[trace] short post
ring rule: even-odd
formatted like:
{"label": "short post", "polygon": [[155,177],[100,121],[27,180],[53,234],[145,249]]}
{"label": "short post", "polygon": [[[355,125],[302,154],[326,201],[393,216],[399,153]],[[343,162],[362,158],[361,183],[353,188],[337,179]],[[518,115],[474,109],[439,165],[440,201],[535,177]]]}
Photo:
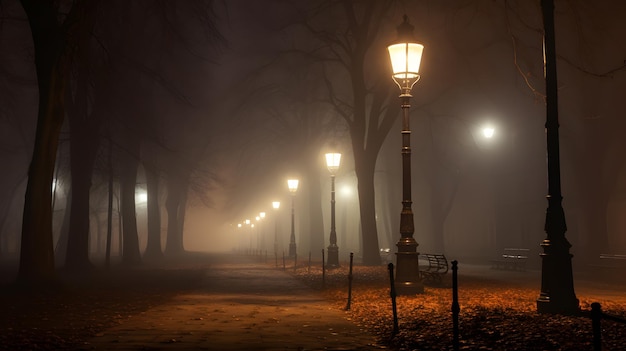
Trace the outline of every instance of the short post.
{"label": "short post", "polygon": [[351,305],[352,288],[353,274],[353,254],[351,251],[350,256],[349,270],[348,279],[348,295],[347,304],[345,309],[350,311]]}
{"label": "short post", "polygon": [[602,349],[601,344],[601,326],[602,312],[600,303],[596,302],[591,304],[591,314],[593,333],[593,351],[599,351]]}
{"label": "short post", "polygon": [[320,250],[322,251],[322,286],[325,287],[325,254],[324,249]]}
{"label": "short post", "polygon": [[392,303],[393,321],[393,328],[392,335],[396,335],[399,331],[398,322],[397,312],[396,299],[396,293],[394,277],[394,267],[393,263],[389,263],[388,266],[390,281],[390,295]]}
{"label": "short post", "polygon": [[309,255],[308,266],[307,273],[309,273],[310,275],[311,267],[311,251],[309,251]]}
{"label": "short post", "polygon": [[458,300],[458,263],[455,259],[452,263],[452,306],[453,332],[453,351],[459,351],[459,316],[460,308]]}
{"label": "short post", "polygon": [[296,271],[297,265],[297,253],[298,252],[294,253],[294,272]]}

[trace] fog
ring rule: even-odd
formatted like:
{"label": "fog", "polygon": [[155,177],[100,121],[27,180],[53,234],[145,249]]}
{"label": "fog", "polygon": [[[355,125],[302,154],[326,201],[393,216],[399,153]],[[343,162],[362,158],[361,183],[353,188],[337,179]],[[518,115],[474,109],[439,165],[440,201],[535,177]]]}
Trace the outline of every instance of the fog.
{"label": "fog", "polygon": [[[87,236],[89,261],[101,266],[106,252],[109,227],[112,260],[119,263],[136,237],[140,261],[145,260],[152,231],[158,253],[175,254],[182,250],[215,252],[256,251],[279,256],[288,250],[293,207],[298,255],[319,258],[330,243],[330,175],[324,163],[323,153],[336,150],[344,155],[336,177],[336,232],[341,262],[347,260],[351,251],[362,261],[365,238],[377,237],[376,247],[394,252],[399,236],[401,201],[401,131],[399,91],[392,80],[386,50],[405,12],[416,29],[415,36],[425,47],[420,79],[411,98],[412,200],[418,253],[443,252],[450,258],[484,263],[499,255],[504,247],[530,248],[529,267],[539,268],[547,199],[545,116],[541,14],[538,2],[475,1],[467,3],[432,1],[382,2],[379,26],[366,51],[362,107],[353,97],[358,96],[350,69],[336,62],[351,59],[332,48],[333,40],[354,43],[342,12],[322,1],[237,1],[197,1],[130,5],[117,1],[100,4],[95,11],[92,36],[83,38],[67,73],[68,89],[52,180],[52,239],[57,267],[83,264],[63,256],[69,238]],[[575,269],[583,269],[602,253],[625,254],[626,246],[626,173],[625,162],[626,60],[624,8],[617,0],[598,2],[557,2],[556,33],[558,58],[561,177],[569,240]],[[20,254],[26,188],[35,145],[39,98],[32,37],[25,12],[17,0],[3,1],[0,10],[0,152],[3,165],[0,174],[0,258],[15,262]],[[375,229],[361,221],[372,216],[360,211],[357,165],[372,156]],[[135,222],[122,223],[122,189],[128,176],[135,182]],[[69,200],[86,179],[85,224],[71,218]],[[296,195],[290,194],[286,181],[293,176],[301,180]],[[148,193],[149,176],[155,176],[157,193]],[[150,229],[148,207],[156,205],[153,220],[158,224]],[[109,178],[112,182],[111,222],[108,209]],[[384,97],[380,113],[374,110],[379,95]],[[358,119],[364,120],[362,134],[355,134]],[[487,125],[494,129],[491,138],[481,134]],[[280,209],[272,209],[272,201],[280,201]],[[79,153],[92,148],[93,156]]]}

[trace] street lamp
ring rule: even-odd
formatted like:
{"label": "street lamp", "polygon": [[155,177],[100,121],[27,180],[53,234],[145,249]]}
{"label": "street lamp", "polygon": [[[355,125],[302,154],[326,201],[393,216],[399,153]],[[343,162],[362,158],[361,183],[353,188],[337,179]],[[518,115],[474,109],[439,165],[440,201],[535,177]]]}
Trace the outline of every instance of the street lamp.
{"label": "street lamp", "polygon": [[411,93],[411,89],[420,78],[419,69],[424,46],[413,41],[413,26],[409,23],[406,14],[402,23],[397,27],[398,35],[397,43],[388,46],[393,72],[392,78],[401,90],[400,96],[402,112],[402,183],[403,195],[400,225],[400,231],[401,237],[397,243],[396,288],[397,293],[403,295],[423,293],[424,288],[419,275],[419,255],[416,250],[418,245],[413,237],[414,231],[414,221],[412,209],[411,190],[411,160],[409,114]]}
{"label": "street lamp", "polygon": [[335,174],[340,165],[341,153],[325,153],[327,167],[331,175],[331,218],[330,241],[328,248],[328,254],[327,265],[330,267],[339,267],[338,250],[335,223]]}
{"label": "street lamp", "polygon": [[558,104],[558,96],[554,20],[554,2],[550,0],[541,0],[544,28],[544,54],[546,90],[546,122],[545,127],[546,133],[547,151],[548,189],[548,206],[546,213],[544,229],[547,235],[541,244],[543,251],[541,255],[542,261],[541,292],[537,302],[538,313],[558,313],[575,314],[579,312],[579,302],[574,291],[572,265],[572,256],[569,251],[571,245],[565,237],[565,233],[567,229],[562,202],[560,175]]}
{"label": "street lamp", "polygon": [[298,188],[299,180],[297,179],[290,179],[287,181],[289,190],[292,196],[292,200],[291,223],[291,231],[289,247],[289,257],[296,257],[296,252],[295,229],[295,195]]}
{"label": "street lamp", "polygon": [[[274,245],[274,253],[276,257],[278,253],[278,233],[277,214],[274,219],[275,228]],[[280,202],[278,201],[273,201],[272,203],[272,207],[277,213],[280,206]]]}

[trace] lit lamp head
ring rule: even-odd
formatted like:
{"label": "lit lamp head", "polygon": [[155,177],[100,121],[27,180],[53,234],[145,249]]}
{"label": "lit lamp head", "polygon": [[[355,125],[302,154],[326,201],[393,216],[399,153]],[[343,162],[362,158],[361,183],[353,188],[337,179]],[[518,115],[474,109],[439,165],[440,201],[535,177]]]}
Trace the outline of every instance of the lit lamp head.
{"label": "lit lamp head", "polygon": [[264,212],[260,212],[259,215],[260,218],[263,219],[266,217],[266,213]]}
{"label": "lit lamp head", "polygon": [[482,129],[483,136],[488,139],[492,138],[494,136],[495,130],[494,128],[490,126],[487,126]]}
{"label": "lit lamp head", "polygon": [[327,167],[332,176],[333,175],[334,175],[338,169],[340,165],[341,157],[341,153],[327,153],[325,154]]}
{"label": "lit lamp head", "polygon": [[290,179],[288,180],[287,181],[289,190],[293,196],[296,192],[298,188],[299,182],[299,180],[297,179]]}
{"label": "lit lamp head", "polygon": [[273,201],[272,203],[272,207],[277,210],[278,209],[280,208],[280,202],[278,201]]}
{"label": "lit lamp head", "polygon": [[398,38],[395,43],[388,46],[388,50],[392,66],[393,73],[392,77],[402,92],[402,94],[409,94],[413,86],[420,79],[419,70],[424,46],[415,42],[413,35],[414,26],[408,23],[408,17],[405,15],[402,23],[397,28],[398,34]]}

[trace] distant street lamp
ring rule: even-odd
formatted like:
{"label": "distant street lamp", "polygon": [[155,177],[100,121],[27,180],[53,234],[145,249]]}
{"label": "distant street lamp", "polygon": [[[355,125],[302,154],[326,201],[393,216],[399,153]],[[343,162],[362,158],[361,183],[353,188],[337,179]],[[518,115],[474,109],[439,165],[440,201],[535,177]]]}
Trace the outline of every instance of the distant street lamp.
{"label": "distant street lamp", "polygon": [[402,112],[402,183],[403,195],[400,225],[400,232],[401,236],[397,244],[396,290],[397,294],[405,295],[423,293],[424,287],[419,276],[419,255],[416,250],[418,245],[413,237],[414,231],[414,219],[411,207],[412,203],[411,196],[411,160],[409,114],[411,93],[412,87],[420,78],[419,69],[424,46],[413,41],[413,26],[408,23],[406,14],[402,23],[397,27],[398,35],[397,43],[388,46],[393,72],[393,79],[401,90],[400,96]]}
{"label": "distant street lamp", "polygon": [[341,153],[325,153],[327,167],[331,175],[331,218],[330,239],[330,243],[328,247],[328,254],[327,265],[330,267],[338,267],[339,265],[338,251],[335,221],[335,174],[340,165]]}
{"label": "distant street lamp", "polygon": [[290,179],[287,181],[289,190],[292,196],[292,200],[291,223],[291,231],[289,247],[289,257],[295,257],[297,252],[296,248],[295,233],[295,196],[298,188],[299,180],[297,179]]}
{"label": "distant street lamp", "polygon": [[[274,249],[275,257],[278,253],[278,233],[277,214],[274,219],[275,228],[274,245]],[[272,206],[276,213],[277,213],[279,208],[280,208],[280,202],[278,201],[272,201]]]}

